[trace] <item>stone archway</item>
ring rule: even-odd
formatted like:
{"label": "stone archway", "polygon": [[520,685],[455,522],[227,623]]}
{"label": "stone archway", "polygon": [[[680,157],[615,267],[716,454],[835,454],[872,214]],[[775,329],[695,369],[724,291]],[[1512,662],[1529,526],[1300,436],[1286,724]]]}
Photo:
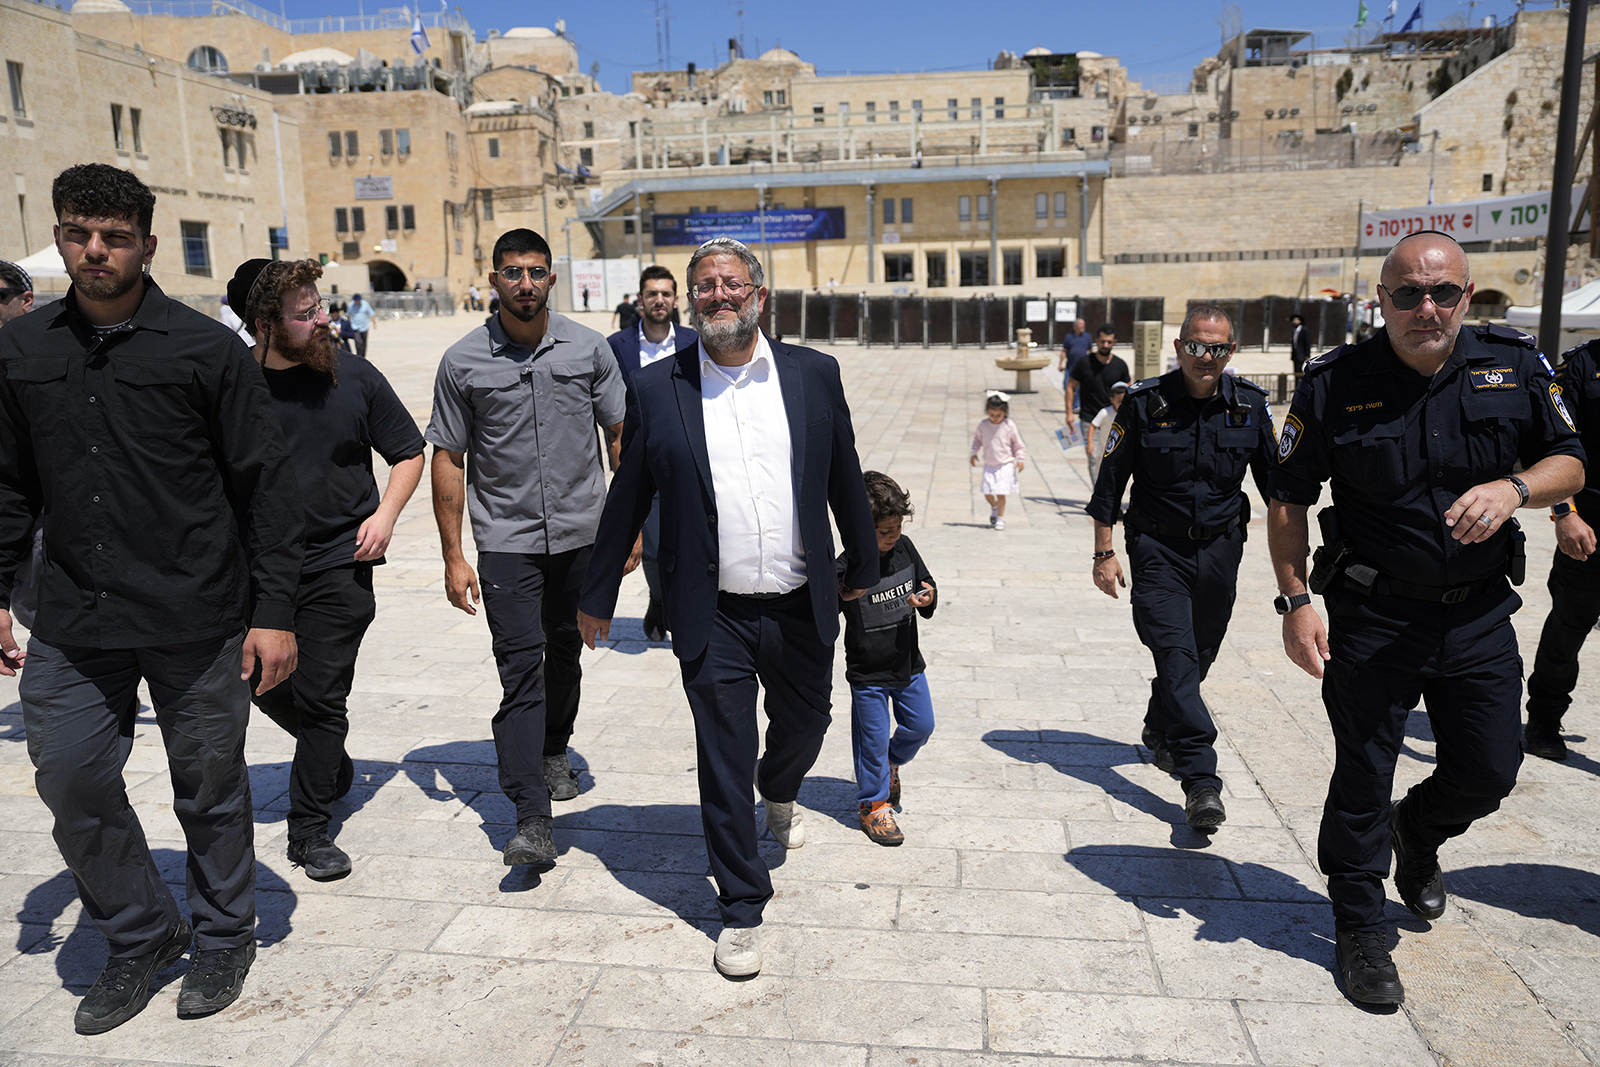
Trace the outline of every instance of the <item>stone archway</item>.
{"label": "stone archway", "polygon": [[369,285],[371,292],[392,292],[405,291],[407,287],[406,275],[396,264],[383,260],[368,261]]}

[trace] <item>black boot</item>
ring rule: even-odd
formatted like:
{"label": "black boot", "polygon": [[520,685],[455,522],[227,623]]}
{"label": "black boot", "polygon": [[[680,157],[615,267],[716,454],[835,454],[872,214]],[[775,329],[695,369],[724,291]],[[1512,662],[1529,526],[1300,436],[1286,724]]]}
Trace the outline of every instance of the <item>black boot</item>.
{"label": "black boot", "polygon": [[1404,991],[1388,949],[1388,931],[1384,928],[1365,930],[1338,930],[1336,940],[1337,962],[1347,995],[1352,1000],[1362,1004],[1397,1005],[1403,1003]]}
{"label": "black boot", "polygon": [[1402,901],[1412,913],[1421,918],[1435,920],[1444,914],[1447,897],[1436,851],[1426,851],[1408,842],[1403,829],[1402,808],[1408,801],[1404,798],[1393,806],[1390,822],[1391,840],[1394,857],[1393,883]]}
{"label": "black boot", "polygon": [[1524,730],[1524,752],[1548,760],[1558,761],[1567,759],[1569,753],[1561,735],[1559,719],[1553,722],[1530,718]]}

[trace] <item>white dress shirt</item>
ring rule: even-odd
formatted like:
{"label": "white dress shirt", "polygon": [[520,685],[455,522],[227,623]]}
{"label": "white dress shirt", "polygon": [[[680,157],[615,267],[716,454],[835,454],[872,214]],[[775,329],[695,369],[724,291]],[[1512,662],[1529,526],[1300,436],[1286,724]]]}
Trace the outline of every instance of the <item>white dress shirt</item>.
{"label": "white dress shirt", "polygon": [[640,368],[647,366],[676,352],[678,343],[676,337],[674,324],[670,323],[667,335],[659,345],[649,341],[641,326],[639,330],[640,345],[639,358]]}
{"label": "white dress shirt", "polygon": [[704,429],[717,513],[719,549],[718,586],[721,591],[738,594],[790,592],[807,582],[792,471],[792,445],[781,385],[767,339],[760,333],[752,359],[741,367],[724,367],[703,356],[701,363]]}

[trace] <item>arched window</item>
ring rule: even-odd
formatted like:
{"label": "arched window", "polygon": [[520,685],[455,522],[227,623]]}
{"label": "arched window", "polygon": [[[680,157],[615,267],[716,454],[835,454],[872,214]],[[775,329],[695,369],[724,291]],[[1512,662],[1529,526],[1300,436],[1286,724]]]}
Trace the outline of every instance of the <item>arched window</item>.
{"label": "arched window", "polygon": [[212,46],[200,46],[191,51],[187,60],[187,67],[198,72],[214,74],[227,74],[229,69],[226,58],[220,50]]}

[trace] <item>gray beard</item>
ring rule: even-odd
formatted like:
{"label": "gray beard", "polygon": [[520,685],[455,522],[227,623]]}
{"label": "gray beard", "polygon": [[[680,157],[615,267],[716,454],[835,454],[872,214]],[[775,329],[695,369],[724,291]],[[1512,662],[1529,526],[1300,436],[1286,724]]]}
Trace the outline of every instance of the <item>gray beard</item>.
{"label": "gray beard", "polygon": [[691,324],[701,338],[702,346],[712,355],[739,350],[750,344],[758,330],[759,301],[751,299],[740,309],[736,320],[730,323],[707,321],[696,308],[692,308],[690,314]]}

